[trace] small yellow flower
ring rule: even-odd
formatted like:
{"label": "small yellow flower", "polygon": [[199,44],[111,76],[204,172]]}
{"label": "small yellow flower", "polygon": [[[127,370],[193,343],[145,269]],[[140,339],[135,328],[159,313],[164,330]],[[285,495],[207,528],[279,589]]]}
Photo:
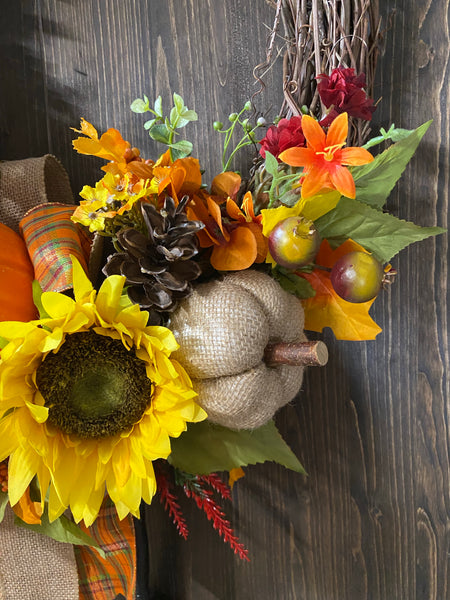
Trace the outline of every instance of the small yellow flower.
{"label": "small yellow flower", "polygon": [[147,326],[148,314],[122,296],[125,277],[113,276],[106,278],[97,294],[78,263],[74,262],[74,299],[55,292],[42,293],[42,304],[48,317],[26,323],[10,321],[0,323],[0,336],[9,341],[0,353],[0,461],[8,457],[8,493],[12,507],[19,502],[32,479],[37,475],[42,505],[48,495],[49,517],[53,522],[69,507],[76,522],[83,520],[88,527],[95,520],[106,491],[115,504],[120,520],[130,513],[138,517],[141,500],[150,503],[157,488],[152,461],[170,455],[170,437],[178,437],[186,428],[186,423],[203,420],[207,414],[196,404],[191,382],[184,369],[169,355],[179,346],[168,328]]}

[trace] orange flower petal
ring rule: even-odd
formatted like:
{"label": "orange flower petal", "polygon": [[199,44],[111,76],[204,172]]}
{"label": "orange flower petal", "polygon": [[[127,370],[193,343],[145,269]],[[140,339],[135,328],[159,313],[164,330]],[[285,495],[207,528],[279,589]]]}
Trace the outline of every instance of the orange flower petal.
{"label": "orange flower petal", "polygon": [[324,131],[317,121],[312,117],[308,115],[304,115],[301,122],[302,126],[303,133],[306,139],[308,144],[314,151],[318,151],[322,150],[327,140],[327,137]]}
{"label": "orange flower petal", "polygon": [[257,244],[254,235],[248,227],[244,226],[237,228],[231,232],[229,242],[225,245],[215,246],[211,255],[211,263],[214,268],[220,271],[243,270],[249,268],[255,261],[257,254]]}
{"label": "orange flower petal", "polygon": [[253,200],[251,192],[246,192],[242,203],[242,207],[244,212],[252,221],[256,220],[260,221],[262,220],[262,216],[260,214],[257,218],[255,215],[254,210]]}
{"label": "orange flower petal", "polygon": [[13,510],[16,515],[23,521],[28,524],[41,524],[42,508],[40,502],[32,502],[30,494],[29,487],[20,499],[19,499],[18,503],[14,505]]}
{"label": "orange flower petal", "polygon": [[241,181],[241,176],[237,173],[228,171],[221,173],[215,177],[212,182],[211,189],[211,195],[218,196],[224,199],[228,197],[235,199],[240,187]]}
{"label": "orange flower petal", "polygon": [[279,159],[289,165],[297,167],[309,165],[313,161],[315,157],[315,152],[310,148],[300,148],[295,147],[287,149],[279,154]]}
{"label": "orange flower petal", "polygon": [[353,166],[366,164],[371,162],[375,159],[370,152],[363,148],[355,147],[350,147],[341,149],[340,154],[340,160],[342,164],[347,165],[351,165]]}
{"label": "orange flower petal", "polygon": [[141,179],[147,180],[153,178],[153,172],[154,162],[148,163],[141,161],[131,161],[127,166],[127,171],[135,175]]}
{"label": "orange flower petal", "polygon": [[230,218],[234,220],[242,222],[246,222],[246,219],[244,214],[240,209],[236,203],[235,201],[230,198],[227,199],[226,208],[227,212]]}
{"label": "orange flower petal", "polygon": [[265,261],[268,251],[268,239],[262,233],[262,224],[253,221],[246,224],[246,225],[252,232],[255,238],[257,246],[257,255],[254,262],[261,263]]}
{"label": "orange flower petal", "polygon": [[160,156],[156,163],[157,166],[166,167],[164,166],[169,166],[171,165],[173,161],[172,162],[170,150],[169,148],[167,151]]}
{"label": "orange flower petal", "polygon": [[329,127],[328,132],[326,138],[326,146],[330,146],[339,145],[345,144],[348,132],[348,116],[346,112],[344,112],[334,119]]}
{"label": "orange flower petal", "polygon": [[335,165],[335,168],[329,172],[330,179],[334,187],[344,196],[351,198],[355,198],[355,184],[352,176],[349,170],[345,167],[339,165]]}
{"label": "orange flower petal", "polygon": [[174,166],[180,166],[184,171],[184,179],[181,186],[176,188],[176,192],[179,193],[191,195],[195,193],[200,189],[202,181],[201,180],[202,178],[199,160],[192,157],[184,157],[186,158],[179,159],[174,162]]}
{"label": "orange flower petal", "polygon": [[74,129],[76,128],[70,128],[74,131],[78,133],[84,134],[92,139],[98,139],[98,135],[97,131],[94,126],[87,121],[82,117],[80,123],[80,130]]}
{"label": "orange flower petal", "polygon": [[229,234],[224,230],[222,220],[221,211],[219,205],[211,198],[207,196],[207,205],[209,213],[217,224],[219,229],[226,241],[230,240],[229,239]]}
{"label": "orange flower petal", "polygon": [[302,198],[307,198],[313,196],[323,188],[324,188],[329,181],[329,173],[327,168],[322,166],[313,166],[305,176],[302,182],[301,193]]}
{"label": "orange flower petal", "polygon": [[217,240],[217,235],[224,238],[220,228],[208,211],[202,199],[195,195],[194,197],[188,205],[186,209],[186,213],[189,219],[202,221],[205,225],[205,229],[198,231],[197,234],[201,247],[208,247],[213,244],[217,244],[221,243]]}

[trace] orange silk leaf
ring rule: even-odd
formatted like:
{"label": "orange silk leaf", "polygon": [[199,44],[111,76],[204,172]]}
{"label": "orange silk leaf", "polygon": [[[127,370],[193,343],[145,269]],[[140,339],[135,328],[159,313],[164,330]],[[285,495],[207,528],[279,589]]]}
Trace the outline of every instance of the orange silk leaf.
{"label": "orange silk leaf", "polygon": [[[375,339],[376,335],[382,331],[369,315],[369,311],[374,299],[364,303],[352,303],[344,300],[336,294],[331,284],[329,272],[315,268],[311,274],[302,273],[303,277],[308,280],[316,291],[316,295],[303,301],[303,305],[305,313],[305,329],[320,332],[326,327],[330,327],[337,339],[358,341]],[[350,239],[333,251],[327,241],[323,242],[316,258],[316,263],[326,267],[331,268],[338,259],[347,253],[357,250],[365,250]]]}

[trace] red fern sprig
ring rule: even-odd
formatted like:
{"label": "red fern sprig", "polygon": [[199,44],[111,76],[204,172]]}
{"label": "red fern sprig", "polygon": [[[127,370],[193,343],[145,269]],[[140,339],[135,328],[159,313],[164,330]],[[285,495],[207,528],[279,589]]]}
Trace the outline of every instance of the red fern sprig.
{"label": "red fern sprig", "polygon": [[240,559],[250,561],[247,550],[234,534],[233,530],[222,509],[215,501],[212,496],[212,491],[202,487],[203,478],[197,476],[194,481],[186,481],[183,488],[187,497],[194,499],[199,509],[203,510],[209,520],[212,521],[213,526],[223,538],[225,542],[229,544],[234,553],[238,555]]}
{"label": "red fern sprig", "polygon": [[181,511],[181,509],[177,501],[177,497],[171,492],[172,485],[167,475],[159,469],[155,471],[157,486],[160,496],[160,500],[166,510],[176,526],[179,533],[186,541],[189,531],[184,517]]}
{"label": "red fern sprig", "polygon": [[220,476],[215,473],[212,473],[206,476],[200,476],[201,481],[206,483],[224,499],[231,500],[231,491],[229,487],[220,477]]}

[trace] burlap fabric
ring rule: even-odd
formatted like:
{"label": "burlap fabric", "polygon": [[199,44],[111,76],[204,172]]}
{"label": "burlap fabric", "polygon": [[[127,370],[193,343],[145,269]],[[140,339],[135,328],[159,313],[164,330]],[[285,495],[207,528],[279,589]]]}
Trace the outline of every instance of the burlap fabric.
{"label": "burlap fabric", "polygon": [[[39,534],[15,527],[13,523],[13,512],[8,508],[4,520],[0,525],[0,600],[78,600],[79,593],[77,568],[72,545],[58,542]],[[67,174],[55,157],[48,155],[42,157],[0,163],[0,222],[19,232],[19,222],[25,212],[37,204],[49,201],[57,201],[67,203],[73,202],[72,195]]]}
{"label": "burlap fabric", "polygon": [[263,361],[264,350],[268,343],[279,341],[289,342],[305,341],[303,309],[299,300],[282,289],[274,279],[260,272],[251,270],[226,275],[222,281],[214,281],[199,285],[191,296],[182,302],[171,318],[170,326],[181,347],[173,356],[182,364],[193,379],[194,388],[199,394],[198,401],[207,412],[209,420],[233,429],[253,429],[266,423],[280,407],[291,401],[300,389],[305,368],[283,365],[269,368]]}
{"label": "burlap fabric", "polygon": [[78,583],[78,575],[72,545],[58,542],[36,533],[16,527],[12,510],[8,507],[3,521],[0,527],[0,599],[5,600],[78,600],[79,596]]}
{"label": "burlap fabric", "polygon": [[44,156],[14,161],[8,161],[0,162],[0,222],[19,232],[19,222],[25,213],[34,206],[47,202],[58,202],[66,204],[73,204],[73,197],[68,176],[63,166],[53,155],[48,154]]}

